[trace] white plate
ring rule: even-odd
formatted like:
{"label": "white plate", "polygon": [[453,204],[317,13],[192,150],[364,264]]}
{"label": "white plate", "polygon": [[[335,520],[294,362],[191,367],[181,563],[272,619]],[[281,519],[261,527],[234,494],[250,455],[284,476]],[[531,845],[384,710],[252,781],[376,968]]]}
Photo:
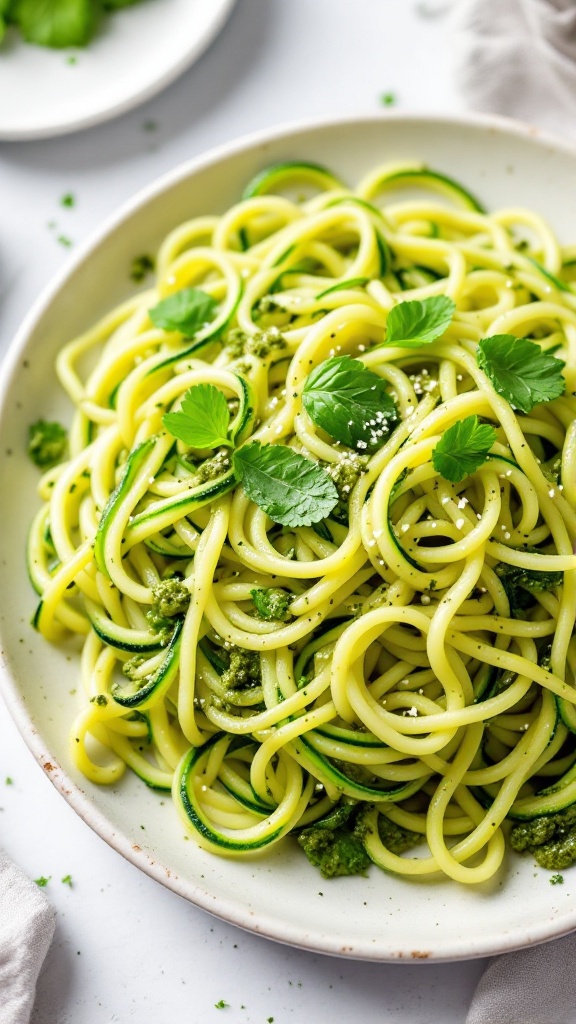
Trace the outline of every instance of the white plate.
{"label": "white plate", "polygon": [[37,304],[15,340],[0,380],[0,479],[3,483],[0,559],[3,582],[0,594],[0,624],[7,670],[2,677],[2,691],[26,741],[58,789],[96,832],[137,866],[195,904],[245,928],[301,947],[363,959],[451,959],[486,955],[542,941],[576,928],[576,869],[564,872],[564,886],[550,886],[548,873],[534,868],[532,859],[511,855],[497,877],[483,887],[464,887],[448,881],[405,881],[372,868],[368,877],[324,881],[290,840],[265,859],[239,862],[217,858],[186,841],[171,802],[130,776],[115,790],[88,784],[73,768],[68,753],[69,726],[76,707],[77,655],[48,645],[28,625],[35,601],[26,577],[24,555],[27,525],[38,503],[35,494],[37,473],[24,454],[28,424],[40,415],[69,415],[56,382],[53,359],[60,346],[129,293],[127,270],[134,255],[152,249],[168,230],[190,215],[222,211],[234,202],[253,173],[273,161],[298,158],[325,163],[351,183],[379,161],[417,158],[461,179],[491,207],[526,204],[546,216],[565,240],[576,240],[576,208],[569,198],[576,187],[576,148],[499,119],[440,119],[385,115],[370,119],[283,129],[234,143],[176,170],[126,205],[86,246]]}
{"label": "white plate", "polygon": [[0,48],[0,139],[9,140],[40,138],[68,133],[120,115],[163,89],[198,58],[223,25],[236,0],[143,0],[134,6],[116,12],[105,18],[97,36],[85,49],[55,50],[24,43],[17,31],[11,28]]}

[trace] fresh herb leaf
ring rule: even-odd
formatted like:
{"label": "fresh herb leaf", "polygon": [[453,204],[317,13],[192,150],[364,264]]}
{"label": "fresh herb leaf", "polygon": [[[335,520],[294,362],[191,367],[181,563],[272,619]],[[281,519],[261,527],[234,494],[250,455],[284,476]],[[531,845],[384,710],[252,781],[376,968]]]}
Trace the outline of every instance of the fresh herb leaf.
{"label": "fresh herb leaf", "polygon": [[213,320],[217,304],[215,300],[201,289],[193,288],[184,288],[159,303],[149,311],[150,317],[155,326],[168,331],[178,331],[187,337],[192,337],[206,324]]}
{"label": "fresh herb leaf", "polygon": [[444,333],[450,324],[455,311],[455,303],[448,296],[429,296],[422,300],[415,300],[399,303],[391,309],[387,319],[385,346],[393,345],[406,348],[413,348],[432,343]]}
{"label": "fresh herb leaf", "polygon": [[213,448],[224,445],[230,446],[227,434],[230,421],[230,413],[224,394],[212,384],[200,384],[190,388],[184,395],[180,410],[164,415],[163,424],[170,433],[191,447],[202,449]]}
{"label": "fresh herb leaf", "polygon": [[324,430],[334,439],[352,448],[364,450],[374,450],[381,446],[397,416],[395,404],[387,391],[387,382],[357,360],[347,356],[329,358],[312,371],[307,380],[302,395],[303,405],[313,422]]}
{"label": "fresh herb leaf", "polygon": [[61,881],[62,883],[67,885],[71,888],[73,884],[72,881],[72,876],[69,874],[65,875],[67,876],[62,877]]}
{"label": "fresh herb leaf", "polygon": [[214,1004],[216,1009],[221,1009],[228,1008],[230,1004],[227,1003],[224,999],[220,999],[217,1003]]}
{"label": "fresh herb leaf", "polygon": [[86,45],[94,33],[97,26],[100,8],[97,0],[60,0],[56,3],[43,0],[14,0],[10,10],[10,20],[17,23],[24,38],[28,42],[55,48]]}
{"label": "fresh herb leaf", "polygon": [[477,415],[471,415],[456,423],[446,431],[432,452],[432,462],[435,469],[447,480],[457,483],[473,472],[486,461],[487,456],[496,439],[496,430],[491,426],[480,423]]}
{"label": "fresh herb leaf", "polygon": [[326,472],[316,464],[286,446],[253,442],[243,446],[234,454],[234,467],[249,498],[257,504],[276,522],[289,526],[309,526],[327,517],[338,502],[338,494],[334,484]]}
{"label": "fresh herb leaf", "polygon": [[40,876],[40,877],[34,880],[37,885],[42,888],[47,886],[51,878],[51,876],[46,877],[42,876]]}
{"label": "fresh herb leaf", "polygon": [[564,882],[564,877],[560,873],[556,873],[550,877],[550,884],[554,885],[563,884]]}
{"label": "fresh herb leaf", "polygon": [[543,352],[538,345],[527,339],[519,339],[512,335],[496,335],[481,340],[477,352],[477,364],[486,373],[497,392],[509,402],[512,407],[526,414],[530,413],[535,405],[551,401],[561,396],[565,389],[565,381],[562,372],[564,362]]}

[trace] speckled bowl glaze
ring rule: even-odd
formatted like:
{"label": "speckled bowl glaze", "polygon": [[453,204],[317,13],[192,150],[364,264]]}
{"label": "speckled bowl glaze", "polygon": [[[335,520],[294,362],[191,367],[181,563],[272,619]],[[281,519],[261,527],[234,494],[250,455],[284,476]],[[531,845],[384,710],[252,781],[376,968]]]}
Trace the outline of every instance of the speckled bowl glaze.
{"label": "speckled bowl glaze", "polygon": [[69,410],[54,376],[54,358],[60,346],[129,294],[126,269],[135,254],[153,250],[165,233],[190,215],[221,212],[236,201],[249,177],[270,162],[298,158],[327,164],[351,184],[376,163],[397,159],[421,160],[460,179],[490,207],[526,205],[546,216],[564,241],[576,240],[576,148],[524,126],[494,118],[440,118],[385,114],[375,117],[285,127],[240,140],[186,164],[146,189],[101,228],[36,304],[15,339],[0,381],[0,472],[4,487],[0,549],[3,585],[0,595],[0,626],[4,656],[1,689],[26,743],[70,805],[101,837],[143,871],[198,906],[241,927],[299,947],[363,960],[446,960],[494,954],[560,936],[576,927],[576,871],[566,871],[564,886],[550,886],[548,874],[534,867],[531,859],[511,855],[492,882],[472,889],[444,880],[405,881],[372,869],[368,876],[324,881],[289,839],[265,858],[233,862],[210,855],[186,839],[170,799],[151,791],[131,775],[116,788],[100,788],[87,782],[73,767],[68,752],[69,727],[77,705],[78,657],[76,649],[55,649],[41,639],[28,624],[36,600],[26,577],[24,554],[27,525],[37,504],[37,472],[24,455],[27,426],[39,414],[67,418]]}

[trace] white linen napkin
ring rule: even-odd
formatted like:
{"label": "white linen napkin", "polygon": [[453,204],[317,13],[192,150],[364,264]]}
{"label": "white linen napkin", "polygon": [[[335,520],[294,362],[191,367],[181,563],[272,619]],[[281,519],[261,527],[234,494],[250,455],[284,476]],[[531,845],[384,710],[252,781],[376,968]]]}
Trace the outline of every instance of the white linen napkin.
{"label": "white linen napkin", "polygon": [[576,0],[456,0],[452,9],[451,24],[456,87],[471,110],[505,114],[562,134],[576,136]]}
{"label": "white linen napkin", "polygon": [[37,978],[52,939],[55,927],[55,913],[47,898],[38,886],[24,875],[0,849],[0,1024],[28,1024],[34,1001]]}
{"label": "white linen napkin", "polygon": [[490,962],[477,987],[465,1024],[576,1024],[576,974],[574,970],[576,959],[576,934],[559,940],[494,958]]}

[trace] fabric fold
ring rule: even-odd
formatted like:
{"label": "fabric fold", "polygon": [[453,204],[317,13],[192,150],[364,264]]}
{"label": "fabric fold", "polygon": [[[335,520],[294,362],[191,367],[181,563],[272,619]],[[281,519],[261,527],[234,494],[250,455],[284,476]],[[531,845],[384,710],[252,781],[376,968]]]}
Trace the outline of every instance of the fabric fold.
{"label": "fabric fold", "polygon": [[3,1024],[28,1024],[34,1003],[37,978],[53,937],[55,926],[55,912],[44,893],[13,864],[0,849],[0,1019]]}
{"label": "fabric fold", "polygon": [[469,108],[476,111],[491,112],[519,118],[540,127],[576,137],[576,6],[573,0],[456,0],[452,11],[451,24],[455,82],[459,93]]}

